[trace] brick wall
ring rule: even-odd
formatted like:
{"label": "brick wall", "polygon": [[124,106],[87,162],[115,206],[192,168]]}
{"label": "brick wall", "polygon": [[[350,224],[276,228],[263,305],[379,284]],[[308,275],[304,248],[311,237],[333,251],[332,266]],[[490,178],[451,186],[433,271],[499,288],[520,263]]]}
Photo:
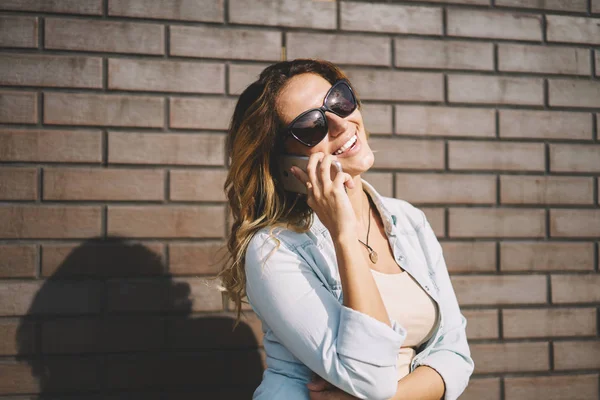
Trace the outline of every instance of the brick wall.
{"label": "brick wall", "polygon": [[463,399],[600,399],[600,184],[600,0],[425,0],[421,1],[171,0],[3,0],[0,4],[0,379],[0,397],[29,398],[37,393],[80,398],[217,398],[249,398],[262,373],[261,333],[256,318],[248,311],[240,328],[231,334],[232,312],[209,277],[217,273],[215,250],[222,242],[229,224],[222,189],[226,168],[224,134],[238,94],[267,65],[282,58],[324,57],[343,66],[365,101],[364,116],[377,153],[375,168],[365,177],[385,195],[406,199],[424,210],[441,241],[458,298],[468,322],[468,334],[477,370]]}

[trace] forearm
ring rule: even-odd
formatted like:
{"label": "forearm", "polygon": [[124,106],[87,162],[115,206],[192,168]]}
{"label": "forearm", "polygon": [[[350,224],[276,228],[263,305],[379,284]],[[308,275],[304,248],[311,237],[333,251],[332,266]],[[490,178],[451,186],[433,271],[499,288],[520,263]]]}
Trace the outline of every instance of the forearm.
{"label": "forearm", "polygon": [[405,376],[398,383],[397,393],[389,400],[413,400],[417,399],[428,400],[438,400],[443,399],[445,387],[442,377],[433,369],[427,366],[421,366],[416,368],[413,372]]}
{"label": "forearm", "polygon": [[355,310],[368,315],[390,326],[391,323],[377,287],[364,256],[358,244],[359,244],[357,237],[352,234],[340,235],[333,239],[337,258],[344,299],[344,305]]}

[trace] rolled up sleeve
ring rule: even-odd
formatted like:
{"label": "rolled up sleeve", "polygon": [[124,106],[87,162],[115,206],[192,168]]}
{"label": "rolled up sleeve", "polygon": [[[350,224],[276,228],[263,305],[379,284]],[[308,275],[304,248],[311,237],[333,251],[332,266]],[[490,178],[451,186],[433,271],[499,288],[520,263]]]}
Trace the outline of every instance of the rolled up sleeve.
{"label": "rolled up sleeve", "polygon": [[461,312],[449,275],[441,246],[424,214],[423,213],[424,223],[422,230],[429,251],[435,261],[434,266],[435,281],[438,288],[440,303],[445,322],[440,335],[428,354],[417,362],[417,365],[426,365],[436,370],[443,379],[445,386],[444,400],[453,400],[458,398],[463,392],[467,386],[474,369],[474,362],[471,355],[466,336],[466,328],[467,320]]}
{"label": "rolled up sleeve", "polygon": [[342,390],[360,399],[388,399],[395,394],[397,387],[397,355],[406,337],[406,330],[393,320],[391,327],[368,315],[342,305],[301,255],[283,241],[277,242],[266,233],[259,232],[252,239],[246,253],[246,288],[250,304],[281,344],[311,370]]}

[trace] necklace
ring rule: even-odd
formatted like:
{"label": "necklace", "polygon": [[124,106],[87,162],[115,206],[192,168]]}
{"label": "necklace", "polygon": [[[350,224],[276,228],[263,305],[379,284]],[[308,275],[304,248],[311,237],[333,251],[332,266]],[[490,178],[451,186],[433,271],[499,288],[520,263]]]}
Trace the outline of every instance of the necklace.
{"label": "necklace", "polygon": [[369,198],[368,197],[369,205],[369,218],[367,234],[366,243],[358,239],[358,241],[366,247],[369,252],[369,257],[372,263],[376,264],[378,260],[378,255],[376,251],[368,244],[369,238],[370,229],[371,221],[371,202]]}

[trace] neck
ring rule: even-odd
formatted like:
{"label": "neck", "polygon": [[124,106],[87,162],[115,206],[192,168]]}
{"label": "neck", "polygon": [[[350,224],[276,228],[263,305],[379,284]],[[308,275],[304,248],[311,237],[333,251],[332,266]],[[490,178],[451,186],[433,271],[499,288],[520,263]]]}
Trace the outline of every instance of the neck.
{"label": "neck", "polygon": [[347,193],[357,218],[360,222],[363,216],[367,215],[369,206],[368,199],[363,187],[360,175],[358,175],[353,177],[354,185],[354,189],[348,189]]}

